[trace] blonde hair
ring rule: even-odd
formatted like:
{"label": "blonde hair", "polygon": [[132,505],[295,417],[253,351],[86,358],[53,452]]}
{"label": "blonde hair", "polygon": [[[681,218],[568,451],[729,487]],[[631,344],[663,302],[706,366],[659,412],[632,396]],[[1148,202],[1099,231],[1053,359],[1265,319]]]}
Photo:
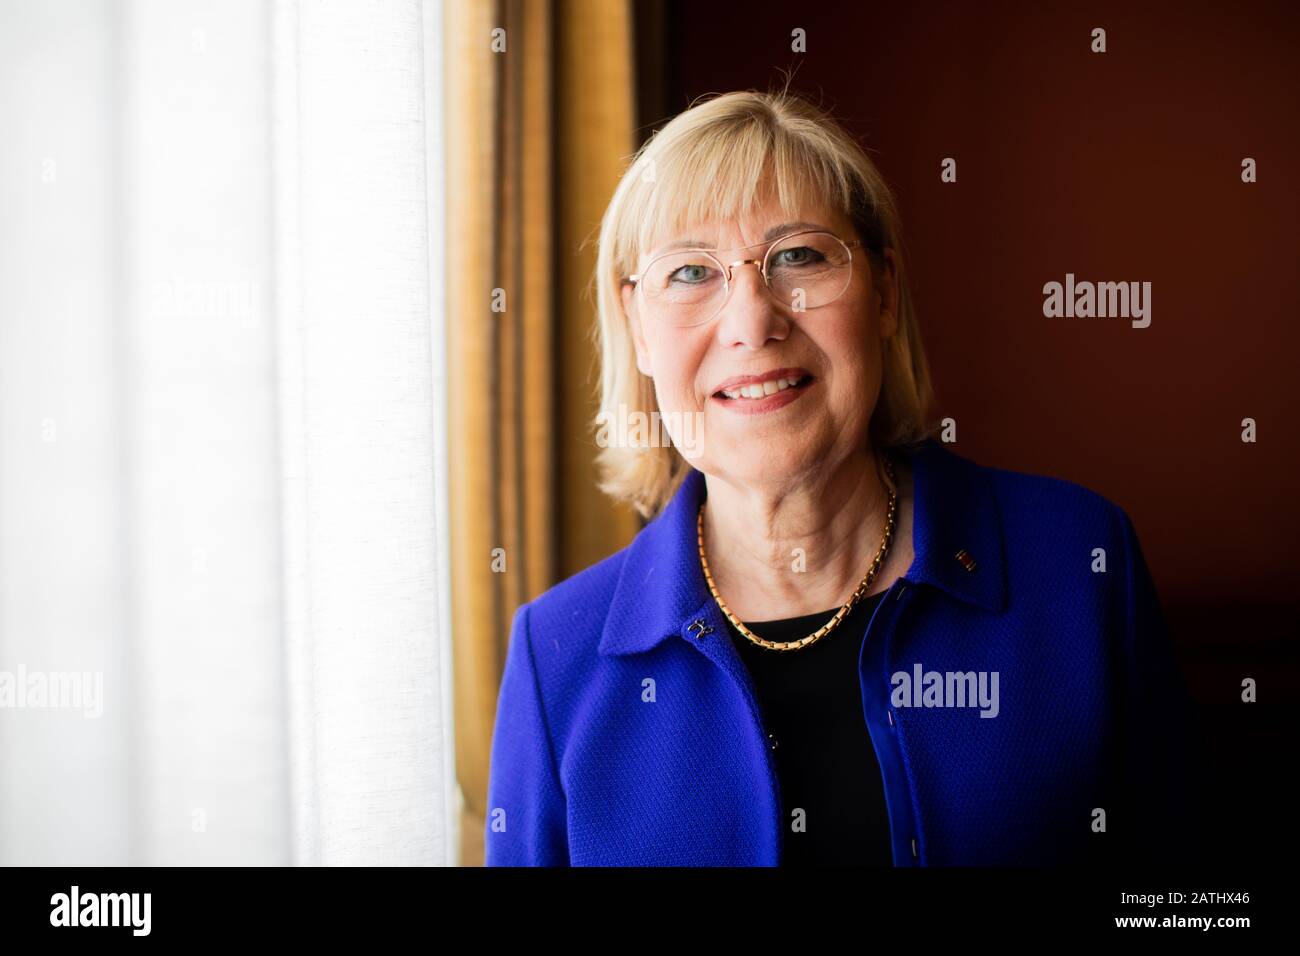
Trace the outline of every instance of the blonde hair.
{"label": "blonde hair", "polygon": [[[766,93],[750,90],[717,95],[694,104],[654,134],[632,158],[602,218],[595,276],[601,373],[599,408],[593,427],[639,411],[649,420],[658,409],[652,379],[640,373],[620,291],[624,279],[636,269],[638,258],[657,234],[674,234],[700,221],[736,219],[762,201],[758,191],[769,175],[782,210],[792,215],[801,200],[816,196],[841,210],[852,222],[878,276],[883,265],[882,249],[893,248],[898,289],[898,332],[883,344],[882,388],[870,424],[871,441],[877,451],[924,442],[935,430],[929,418],[933,393],[902,257],[899,220],[891,191],[864,149],[822,109],[786,90]],[[672,497],[691,467],[675,447],[651,444],[632,447],[603,446],[597,457],[601,490],[651,519]]]}

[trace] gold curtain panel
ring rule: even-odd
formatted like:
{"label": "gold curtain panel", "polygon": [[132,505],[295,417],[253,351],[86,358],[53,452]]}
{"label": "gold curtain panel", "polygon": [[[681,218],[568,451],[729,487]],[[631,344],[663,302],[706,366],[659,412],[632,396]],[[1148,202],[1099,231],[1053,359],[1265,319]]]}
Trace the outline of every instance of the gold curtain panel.
{"label": "gold curtain panel", "polygon": [[634,513],[609,501],[597,489],[591,421],[596,411],[597,357],[593,336],[595,313],[590,287],[600,217],[635,146],[631,10],[624,0],[448,0],[444,7],[447,329],[452,604],[457,774],[465,802],[461,840],[463,865],[481,865],[489,750],[498,688],[513,611],[548,587],[629,543],[639,525]]}

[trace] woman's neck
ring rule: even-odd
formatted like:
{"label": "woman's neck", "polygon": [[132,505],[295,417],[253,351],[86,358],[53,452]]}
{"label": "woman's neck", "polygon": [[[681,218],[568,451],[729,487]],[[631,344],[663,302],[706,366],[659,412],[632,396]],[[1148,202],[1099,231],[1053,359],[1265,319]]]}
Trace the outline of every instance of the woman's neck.
{"label": "woman's neck", "polygon": [[[730,609],[742,621],[770,620],[818,613],[842,605],[860,583],[879,548],[888,510],[889,492],[878,472],[873,452],[851,457],[835,468],[814,473],[789,486],[739,485],[715,476],[706,476],[708,492],[704,515],[705,554],[715,586]],[[867,594],[884,589],[892,580],[883,565]],[[900,523],[896,514],[894,552]]]}

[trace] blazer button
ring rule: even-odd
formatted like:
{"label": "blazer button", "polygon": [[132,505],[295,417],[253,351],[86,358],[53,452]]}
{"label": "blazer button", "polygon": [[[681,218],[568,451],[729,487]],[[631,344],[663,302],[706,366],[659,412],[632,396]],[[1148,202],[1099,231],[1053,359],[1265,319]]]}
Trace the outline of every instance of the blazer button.
{"label": "blazer button", "polygon": [[770,749],[774,751],[778,746],[778,742],[774,734],[769,734],[768,738],[770,742]]}

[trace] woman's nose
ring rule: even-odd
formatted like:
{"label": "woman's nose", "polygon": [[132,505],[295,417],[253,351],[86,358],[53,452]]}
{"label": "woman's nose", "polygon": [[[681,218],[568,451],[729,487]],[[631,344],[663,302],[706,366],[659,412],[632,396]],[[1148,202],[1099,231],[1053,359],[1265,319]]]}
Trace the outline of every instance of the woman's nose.
{"label": "woman's nose", "polygon": [[730,265],[731,278],[729,294],[720,314],[717,329],[720,341],[724,346],[743,345],[752,350],[757,350],[770,340],[781,341],[788,335],[790,322],[774,300],[761,274],[761,262],[741,261]]}

